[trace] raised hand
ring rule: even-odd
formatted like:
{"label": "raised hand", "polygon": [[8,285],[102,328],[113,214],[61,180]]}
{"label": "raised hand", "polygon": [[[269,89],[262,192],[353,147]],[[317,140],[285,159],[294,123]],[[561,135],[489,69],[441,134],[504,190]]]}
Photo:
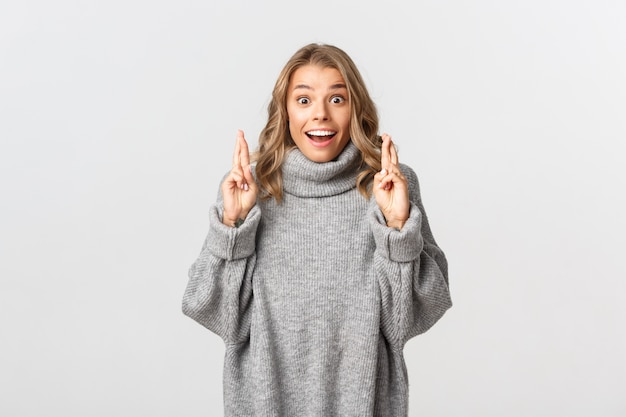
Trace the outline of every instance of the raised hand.
{"label": "raised hand", "polygon": [[238,130],[235,149],[233,156],[232,169],[221,185],[224,209],[222,223],[229,226],[235,226],[239,219],[245,220],[246,216],[256,203],[258,189],[255,181],[252,175],[250,161],[248,145],[245,139],[243,131]]}
{"label": "raised hand", "polygon": [[408,218],[410,205],[407,181],[399,169],[398,162],[397,153],[390,136],[387,134],[382,134],[383,141],[381,149],[381,171],[374,176],[373,192],[377,203],[383,214],[389,227],[401,229]]}

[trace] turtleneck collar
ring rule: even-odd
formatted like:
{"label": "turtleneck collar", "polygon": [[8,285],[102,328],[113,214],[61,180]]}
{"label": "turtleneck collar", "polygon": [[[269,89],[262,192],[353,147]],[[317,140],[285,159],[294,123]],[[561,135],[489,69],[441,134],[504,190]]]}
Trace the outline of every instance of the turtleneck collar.
{"label": "turtleneck collar", "polygon": [[344,149],[335,160],[323,163],[314,162],[308,159],[297,147],[291,150],[286,156],[282,167],[283,179],[283,192],[300,197],[326,197],[343,193],[356,187],[356,179],[361,161],[360,151],[350,140]]}

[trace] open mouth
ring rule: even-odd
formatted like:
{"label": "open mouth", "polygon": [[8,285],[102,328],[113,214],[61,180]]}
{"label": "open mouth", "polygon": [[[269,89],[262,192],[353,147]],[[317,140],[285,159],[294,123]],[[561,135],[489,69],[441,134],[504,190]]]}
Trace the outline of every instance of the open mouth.
{"label": "open mouth", "polygon": [[337,133],[336,131],[326,130],[313,130],[311,131],[305,132],[309,139],[310,139],[317,142],[327,142],[331,140]]}

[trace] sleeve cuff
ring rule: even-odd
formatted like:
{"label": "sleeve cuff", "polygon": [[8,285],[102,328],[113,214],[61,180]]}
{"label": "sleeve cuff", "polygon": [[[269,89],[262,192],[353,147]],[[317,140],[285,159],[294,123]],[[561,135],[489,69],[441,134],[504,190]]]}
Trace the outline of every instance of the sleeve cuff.
{"label": "sleeve cuff", "polygon": [[376,251],[380,253],[385,257],[395,262],[410,262],[419,258],[423,247],[423,241],[421,233],[421,224],[422,216],[418,207],[412,202],[409,213],[409,217],[401,230],[398,230],[387,226],[384,216],[382,212],[374,200],[370,207],[369,214],[370,226],[372,230],[376,247]]}
{"label": "sleeve cuff", "polygon": [[221,220],[222,214],[221,206],[213,205],[209,212],[209,231],[206,244],[209,250],[214,256],[227,260],[233,260],[245,258],[250,256],[255,252],[256,236],[256,232],[261,216],[260,208],[256,205],[251,209],[242,225],[237,228],[224,225]]}

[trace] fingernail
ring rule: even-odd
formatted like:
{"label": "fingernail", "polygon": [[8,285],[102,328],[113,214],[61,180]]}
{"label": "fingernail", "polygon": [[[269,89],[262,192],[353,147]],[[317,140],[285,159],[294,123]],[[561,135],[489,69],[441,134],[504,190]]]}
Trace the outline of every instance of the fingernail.
{"label": "fingernail", "polygon": [[248,184],[244,184],[244,190],[247,191],[249,190],[249,188]]}
{"label": "fingernail", "polygon": [[386,175],[387,173],[386,169],[385,170],[384,168],[380,171],[381,175]]}

